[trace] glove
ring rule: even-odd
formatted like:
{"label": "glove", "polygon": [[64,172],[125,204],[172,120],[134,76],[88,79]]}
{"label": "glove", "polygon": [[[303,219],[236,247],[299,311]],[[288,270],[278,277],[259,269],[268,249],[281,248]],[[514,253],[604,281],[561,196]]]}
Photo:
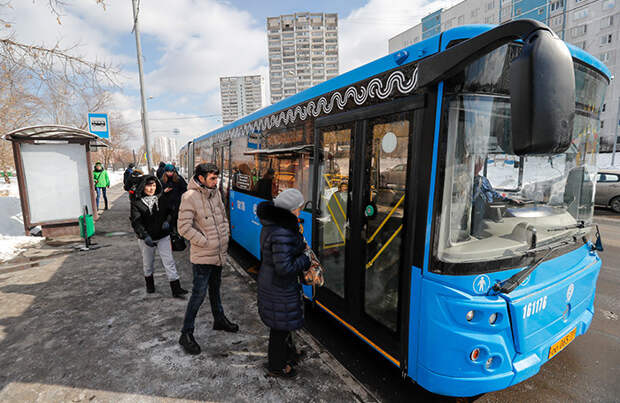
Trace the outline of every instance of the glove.
{"label": "glove", "polygon": [[156,246],[156,245],[152,239],[151,236],[147,236],[144,240],[145,244],[150,247],[152,247]]}
{"label": "glove", "polygon": [[170,230],[170,225],[168,221],[164,221],[162,225],[162,231],[166,232]]}

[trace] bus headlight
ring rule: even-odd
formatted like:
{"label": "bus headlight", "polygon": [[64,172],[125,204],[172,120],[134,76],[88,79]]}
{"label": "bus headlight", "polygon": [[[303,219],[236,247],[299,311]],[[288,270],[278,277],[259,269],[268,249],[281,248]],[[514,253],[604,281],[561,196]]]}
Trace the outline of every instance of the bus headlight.
{"label": "bus headlight", "polygon": [[467,311],[466,317],[466,319],[469,323],[474,317],[474,311],[472,310],[468,312]]}
{"label": "bus headlight", "polygon": [[497,313],[494,313],[490,315],[489,320],[489,324],[491,325],[495,324],[496,321],[498,316]]}

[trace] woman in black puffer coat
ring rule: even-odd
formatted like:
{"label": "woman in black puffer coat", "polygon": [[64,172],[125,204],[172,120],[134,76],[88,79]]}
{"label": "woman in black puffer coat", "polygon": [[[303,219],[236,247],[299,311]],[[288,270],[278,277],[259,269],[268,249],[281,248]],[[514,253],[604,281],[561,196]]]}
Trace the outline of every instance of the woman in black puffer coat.
{"label": "woman in black puffer coat", "polygon": [[310,268],[310,259],[306,252],[306,244],[299,230],[298,216],[304,201],[303,196],[297,189],[288,189],[280,194],[273,202],[262,202],[257,209],[257,214],[263,226],[260,237],[262,263],[258,276],[258,308],[261,319],[270,329],[268,353],[268,369],[272,375],[290,378],[295,376],[296,372],[293,367],[300,359],[303,353],[298,353],[293,344],[291,332],[303,327],[303,303],[299,279],[302,272]]}
{"label": "woman in black puffer coat", "polygon": [[181,297],[188,292],[181,287],[171,247],[170,234],[171,227],[170,223],[173,212],[171,208],[161,196],[162,192],[162,186],[159,180],[153,175],[145,175],[135,190],[134,197],[131,201],[130,219],[133,228],[137,236],[140,249],[143,259],[143,268],[146,284],[147,293],[155,293],[153,273],[154,267],[155,248],[157,249],[169,280],[172,293],[174,297]]}

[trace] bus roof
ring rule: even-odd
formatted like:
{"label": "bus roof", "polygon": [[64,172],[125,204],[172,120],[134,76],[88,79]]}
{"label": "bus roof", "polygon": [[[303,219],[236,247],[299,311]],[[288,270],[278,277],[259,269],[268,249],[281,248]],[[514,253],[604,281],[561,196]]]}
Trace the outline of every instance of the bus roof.
{"label": "bus roof", "polygon": [[[419,60],[446,49],[447,45],[454,40],[471,38],[481,34],[495,27],[495,25],[468,25],[453,28],[385,56],[300,92],[217,129],[207,133],[194,140],[199,141],[280,111],[305,102],[322,95],[398,67],[401,65]],[[611,76],[611,72],[602,62],[583,50],[565,42],[573,58],[581,61],[600,71],[609,80]],[[407,57],[397,62],[404,50],[408,53]]]}

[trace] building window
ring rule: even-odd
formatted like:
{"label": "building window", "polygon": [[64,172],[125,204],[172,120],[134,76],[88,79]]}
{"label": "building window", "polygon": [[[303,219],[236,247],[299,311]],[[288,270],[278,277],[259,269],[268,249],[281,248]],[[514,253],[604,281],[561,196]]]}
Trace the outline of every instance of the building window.
{"label": "building window", "polygon": [[487,3],[487,10],[492,10],[494,7],[494,1],[490,1],[492,2]]}
{"label": "building window", "polygon": [[558,10],[562,8],[563,8],[563,0],[559,0],[561,1],[556,1],[552,3],[551,2],[550,10],[553,11]]}
{"label": "building window", "polygon": [[477,8],[471,11],[471,16],[472,18],[477,17],[479,9]]}
{"label": "building window", "polygon": [[572,28],[571,31],[571,36],[574,38],[584,35],[587,31],[587,25],[585,24],[583,24]]}
{"label": "building window", "polygon": [[603,10],[613,9],[615,6],[615,0],[603,0],[602,5]]}
{"label": "building window", "polygon": [[613,55],[611,51],[607,52],[605,52],[601,54],[600,53],[599,59],[603,62],[607,63],[612,64],[612,57]]}
{"label": "building window", "polygon": [[606,104],[605,102],[602,106],[602,107],[601,111],[604,112],[605,112],[606,108]]}
{"label": "building window", "polygon": [[604,120],[601,120],[600,123],[600,127],[601,129],[604,128]]}
{"label": "building window", "polygon": [[491,16],[486,16],[485,19],[485,24],[492,24],[493,22],[493,17]]}
{"label": "building window", "polygon": [[458,17],[458,25],[463,25],[464,23],[464,15],[462,15]]}
{"label": "building window", "polygon": [[579,10],[574,13],[574,20],[576,21],[585,18],[589,15],[589,12],[587,8],[584,9],[580,10]]}
{"label": "building window", "polygon": [[601,45],[608,44],[612,43],[612,34],[606,34],[608,35],[603,35],[601,38]]}
{"label": "building window", "polygon": [[613,25],[613,16],[608,16],[606,17],[605,17],[600,20],[600,25],[601,29],[603,29],[609,27]]}

